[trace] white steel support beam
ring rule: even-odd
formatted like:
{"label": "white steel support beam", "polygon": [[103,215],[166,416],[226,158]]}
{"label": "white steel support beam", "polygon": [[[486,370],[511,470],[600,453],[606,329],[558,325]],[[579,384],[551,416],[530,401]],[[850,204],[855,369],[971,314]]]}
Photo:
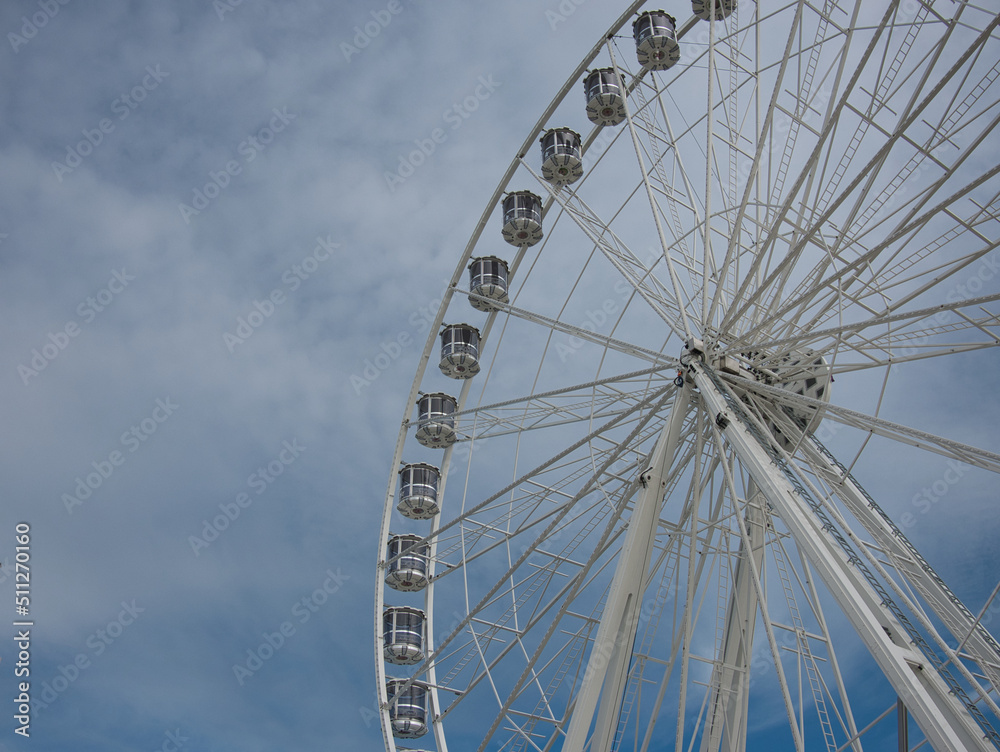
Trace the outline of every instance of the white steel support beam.
{"label": "white steel support beam", "polygon": [[641,608],[642,591],[655,540],[669,472],[678,446],[691,395],[691,385],[687,384],[677,392],[670,416],[650,458],[649,467],[642,474],[643,489],[636,499],[605,607],[574,709],[563,748],[564,752],[582,752],[595,714],[597,721],[589,752],[609,752],[614,741]]}
{"label": "white steel support beam", "polygon": [[[497,302],[484,297],[470,293],[470,297],[490,302],[497,310],[536,324],[540,324],[557,332],[588,341],[610,349],[617,350],[631,356],[652,362],[674,364],[676,360],[656,351],[598,333],[580,326],[574,326],[565,322],[507,304]],[[643,277],[649,276],[649,271],[645,270]]]}
{"label": "white steel support beam", "polygon": [[[682,294],[682,289],[677,281],[670,256],[665,256],[673,285],[673,293],[651,274],[651,270],[610,228],[611,223],[601,218],[583,200],[579,195],[555,189],[532,169],[528,163],[524,161],[523,166],[549,194],[551,198],[561,207],[595,246],[601,251],[616,270],[631,284],[635,291],[680,339],[690,338],[687,316],[685,310],[687,304]],[[644,179],[648,186],[648,176],[643,169]],[[683,325],[682,329],[678,324],[678,319]]]}
{"label": "white steel support beam", "polygon": [[749,379],[733,379],[727,376],[726,380],[739,390],[744,389],[775,398],[778,405],[800,406],[819,411],[824,418],[892,439],[921,449],[942,455],[1000,474],[1000,454],[898,424],[884,419],[787,391]]}
{"label": "white steel support beam", "polygon": [[764,552],[765,520],[755,484],[751,482],[748,497],[746,524],[750,549],[742,541],[733,578],[733,586],[726,617],[724,636],[717,668],[719,679],[713,686],[707,718],[707,728],[702,740],[701,752],[740,752],[746,748],[747,716],[749,693],[749,670],[759,603],[751,568],[761,571]]}
{"label": "white steel support beam", "polygon": [[817,448],[816,440],[810,437],[806,447],[815,466],[822,470],[833,490],[872,536],[895,567],[921,595],[957,640],[965,639],[964,645],[994,688],[1000,687],[1000,646],[988,631],[978,623],[973,615],[924,559],[900,530],[887,518],[855,480],[843,467],[833,463],[825,453]]}
{"label": "white steel support beam", "polygon": [[885,605],[859,568],[848,556],[781,469],[739,416],[733,413],[724,394],[702,364],[691,363],[690,372],[700,392],[704,407],[713,416],[722,416],[723,434],[767,499],[789,530],[798,547],[819,575],[889,681],[909,710],[936,752],[997,752],[969,712],[958,700],[921,650],[911,643],[903,626]]}
{"label": "white steel support beam", "polygon": [[[673,297],[679,309],[684,338],[691,339],[694,335],[687,313],[681,286],[673,265],[670,250],[670,246],[664,233],[660,219],[662,212],[656,200],[642,154],[643,150],[636,131],[636,126],[626,97],[621,100],[625,111],[627,125],[631,135],[636,154],[637,163],[640,169],[650,205],[655,226],[673,289]],[[621,80],[625,80],[619,68],[615,56],[613,46],[609,38],[607,49],[616,74]]]}

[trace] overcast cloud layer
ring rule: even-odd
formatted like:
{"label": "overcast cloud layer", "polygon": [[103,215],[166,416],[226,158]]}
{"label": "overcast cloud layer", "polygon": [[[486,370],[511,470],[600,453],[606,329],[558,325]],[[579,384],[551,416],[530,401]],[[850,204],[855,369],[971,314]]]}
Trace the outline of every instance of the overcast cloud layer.
{"label": "overcast cloud layer", "polygon": [[[13,622],[15,524],[31,525],[31,695],[38,701],[27,740],[14,735],[16,627],[5,626],[0,658],[0,749],[78,752],[183,748],[214,751],[380,749],[370,640],[381,499],[401,414],[434,303],[497,181],[534,120],[570,71],[620,10],[619,4],[592,0],[557,18],[559,2],[243,0],[156,2],[152,0],[18,0],[0,5],[0,97],[4,126],[0,133],[0,425],[0,468],[5,493],[0,522],[0,621]],[[992,533],[986,528],[970,536],[971,549],[939,562],[979,595],[996,581],[975,566]],[[409,174],[400,161],[430,139],[434,151]],[[959,390],[933,405],[948,414],[969,409]],[[380,353],[391,353],[387,368],[365,371]],[[934,417],[924,414],[909,422],[934,431]],[[926,483],[940,477],[944,462],[927,469]],[[978,479],[981,504],[992,489]],[[962,436],[985,447],[992,437]]]}

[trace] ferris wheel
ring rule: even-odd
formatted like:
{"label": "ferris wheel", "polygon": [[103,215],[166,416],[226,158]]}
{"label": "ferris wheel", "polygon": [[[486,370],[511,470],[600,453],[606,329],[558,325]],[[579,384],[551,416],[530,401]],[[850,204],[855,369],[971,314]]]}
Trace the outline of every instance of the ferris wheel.
{"label": "ferris wheel", "polygon": [[604,752],[611,750],[953,750],[1000,750],[1000,645],[988,626],[998,592],[965,603],[906,536],[921,516],[893,491],[893,480],[932,464],[995,481],[1000,455],[955,437],[910,427],[883,416],[907,373],[993,356],[1000,339],[1000,278],[993,275],[1000,234],[1000,14],[974,3],[939,0],[761,3],[739,0],[675,0],[665,11],[633,3],[576,67],[530,133],[491,198],[454,272],[419,362],[392,460],[380,535],[374,632],[380,711],[386,750]]}

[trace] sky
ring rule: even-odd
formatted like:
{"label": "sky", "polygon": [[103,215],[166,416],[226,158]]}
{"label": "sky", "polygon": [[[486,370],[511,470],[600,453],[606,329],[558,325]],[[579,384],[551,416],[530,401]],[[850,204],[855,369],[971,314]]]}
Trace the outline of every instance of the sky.
{"label": "sky", "polygon": [[[380,749],[372,646],[375,572],[386,475],[420,350],[444,286],[495,185],[547,102],[621,8],[603,0],[509,0],[503,4],[415,0],[333,3],[305,0],[101,0],[17,0],[0,5],[0,105],[4,127],[0,132],[0,471],[5,496],[0,518],[0,617],[9,616],[0,653],[0,693],[8,702],[0,724],[0,750],[163,750],[210,751]],[[31,737],[15,734],[17,685],[18,639],[30,645]],[[18,637],[14,578],[18,543],[28,548],[31,638]],[[916,377],[908,385],[947,417],[970,410],[968,390],[945,394]],[[939,562],[957,576],[977,571],[976,593],[992,588],[969,549]],[[950,418],[900,409],[894,418],[912,417],[922,428]],[[935,482],[945,467],[943,461],[908,483]],[[996,487],[976,475],[980,497]],[[980,382],[988,377],[965,371],[952,376]],[[935,524],[920,533],[933,541]]]}

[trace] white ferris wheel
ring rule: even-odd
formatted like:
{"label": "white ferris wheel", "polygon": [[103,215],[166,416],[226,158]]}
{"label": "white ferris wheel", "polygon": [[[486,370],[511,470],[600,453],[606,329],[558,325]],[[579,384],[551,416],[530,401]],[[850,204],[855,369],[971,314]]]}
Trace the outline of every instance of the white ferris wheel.
{"label": "white ferris wheel", "polygon": [[963,752],[1000,749],[1000,645],[987,626],[998,592],[965,604],[905,535],[920,515],[893,496],[889,481],[932,462],[996,479],[1000,456],[957,436],[911,428],[882,416],[901,374],[981,357],[1000,342],[1000,281],[993,276],[1000,238],[1000,16],[989,2],[832,0],[672,0],[666,11],[630,5],[571,73],[503,175],[454,271],[417,369],[392,461],[379,544],[375,631],[378,694],[386,750],[606,752],[610,750],[929,750]]}

